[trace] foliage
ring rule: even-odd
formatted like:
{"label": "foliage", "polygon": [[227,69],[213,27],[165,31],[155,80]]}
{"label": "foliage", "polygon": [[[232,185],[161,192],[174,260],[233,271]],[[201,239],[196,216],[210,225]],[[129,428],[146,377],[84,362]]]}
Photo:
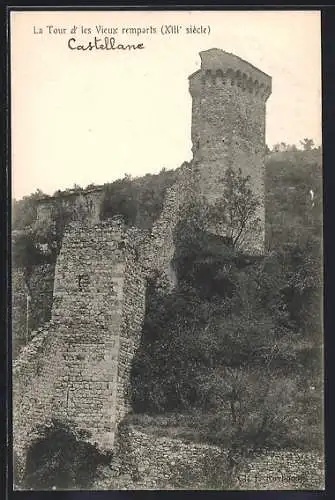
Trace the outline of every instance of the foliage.
{"label": "foliage", "polygon": [[[207,208],[200,205],[190,206],[185,218],[177,227],[174,237],[176,245],[174,264],[178,277],[178,290],[168,296],[159,295],[153,283],[147,292],[147,308],[141,345],[133,364],[132,375],[133,411],[149,413],[157,419],[168,412],[182,412],[188,416],[189,424],[184,423],[180,432],[193,438],[221,444],[233,450],[262,448],[318,447],[322,446],[321,413],[322,406],[321,296],[321,218],[320,165],[314,162],[319,151],[293,151],[284,153],[290,155],[286,162],[277,158],[269,160],[267,178],[267,208],[269,220],[267,231],[268,253],[260,258],[244,255],[233,242],[206,232],[203,218]],[[245,179],[235,177],[237,184],[232,183],[235,193],[248,188]],[[287,202],[288,187],[294,187],[294,197]],[[310,424],[309,442],[301,430]],[[238,217],[229,219],[233,225],[238,226]],[[201,421],[194,421],[196,412],[201,416]],[[228,202],[221,201],[223,208],[228,209]],[[217,210],[217,218],[225,211]],[[251,203],[252,212],[258,204]],[[315,194],[311,201],[310,190]]]}
{"label": "foliage", "polygon": [[285,277],[285,284],[283,291],[290,315],[297,329],[314,338],[316,342],[320,342],[322,300],[322,181],[321,150],[320,148],[293,153],[285,153],[285,156],[269,158],[267,163],[266,176],[266,243],[269,251],[276,252]]}
{"label": "foliage", "polygon": [[36,236],[33,231],[24,231],[16,236],[12,246],[12,261],[14,267],[23,268],[26,280],[28,280],[32,272],[33,266],[51,261],[47,256],[44,255],[38,247],[37,244]]}
{"label": "foliage", "polygon": [[[221,263],[217,260],[212,265],[212,274],[207,273],[207,286],[204,293],[201,280],[190,289],[187,284],[177,292],[167,297],[155,295],[154,288],[148,289],[147,304],[147,313],[144,325],[143,345],[134,364],[135,392],[135,401],[145,400],[143,405],[158,410],[188,409],[194,404],[207,408],[214,404],[216,396],[208,387],[208,377],[217,373],[226,366],[240,366],[244,364],[263,366],[272,351],[274,340],[284,339],[289,327],[289,318],[276,281],[264,268],[264,263],[251,266],[246,265],[241,272],[232,261],[231,267],[222,273]],[[276,361],[280,367],[285,364],[285,354],[278,351]],[[211,296],[209,292],[211,280],[215,285]],[[271,314],[271,309],[275,310],[277,314]],[[140,377],[136,385],[136,376]]]}
{"label": "foliage", "polygon": [[287,153],[283,156],[270,158],[267,163],[265,184],[266,220],[266,234],[267,246],[269,250],[280,248],[289,243],[294,243],[302,247],[313,237],[321,240],[322,222],[322,179],[321,156],[317,151],[305,152]]}
{"label": "foliage", "polygon": [[257,216],[257,210],[260,204],[258,198],[253,192],[250,186],[250,176],[243,176],[240,168],[237,172],[231,168],[227,168],[221,181],[223,189],[222,197],[212,206],[207,208],[206,218],[215,228],[219,232],[223,226],[227,235],[231,240],[232,246],[238,248],[245,238],[248,233],[252,232],[254,233],[260,230],[260,220]]}
{"label": "foliage", "polygon": [[53,420],[50,425],[39,429],[39,437],[31,444],[27,455],[24,481],[26,489],[36,489],[49,490],[54,488],[59,489],[89,489],[95,479],[97,467],[110,462],[111,458],[111,454],[104,454],[98,451],[96,447],[86,441],[88,436],[84,431],[78,430],[74,427],[56,420]]}
{"label": "foliage", "polygon": [[[290,314],[281,291],[282,283],[280,273],[275,277],[273,261],[267,265],[263,262],[239,270],[231,269],[226,278],[234,284],[233,293],[228,297],[223,293],[205,297],[194,288],[181,290],[166,297],[147,294],[147,311],[143,332],[142,343],[135,358],[132,369],[132,394],[134,411],[158,414],[169,412],[196,412],[212,415],[211,420],[205,420],[207,426],[199,424],[191,433],[201,435],[202,439],[227,446],[246,447],[302,447],[306,445],[305,436],[300,430],[306,417],[301,402],[310,396],[309,388],[321,376],[317,369],[321,365],[313,352],[313,344],[306,344],[304,339],[290,319]],[[320,402],[310,414],[316,428],[317,417],[313,417],[320,409]],[[314,446],[321,442],[320,433],[315,430]],[[302,384],[303,394],[297,385],[298,380]]]}
{"label": "foliage", "polygon": [[301,141],[300,142],[302,146],[303,150],[307,151],[311,151],[315,145],[313,139],[305,138]]}
{"label": "foliage", "polygon": [[133,179],[129,176],[127,176],[110,184],[104,186],[104,197],[101,216],[103,219],[120,214],[124,216],[125,220],[128,225],[136,225],[145,229],[150,228],[155,220],[158,218],[162,209],[166,191],[175,180],[175,172],[163,169],[158,175],[148,174],[141,178]]}
{"label": "foliage", "polygon": [[[303,140],[299,141],[299,143],[300,147],[294,144],[288,144],[284,142],[282,142],[274,144],[272,148],[272,152],[278,153],[279,152],[296,152],[300,150],[306,151],[319,150],[321,146],[317,147],[316,147],[314,143],[314,140],[309,138],[304,138]],[[270,149],[266,146],[266,152],[270,154]]]}
{"label": "foliage", "polygon": [[121,214],[124,216],[126,222],[130,225],[134,225],[136,220],[136,193],[134,189],[133,184],[130,178],[126,177],[125,178],[108,185],[105,188],[105,194],[102,207],[102,218],[106,218]]}
{"label": "foliage", "polygon": [[37,203],[39,199],[48,196],[39,189],[38,188],[35,192],[28,196],[23,197],[21,200],[13,200],[12,207],[12,229],[17,230],[22,230],[32,225],[36,218],[36,211]]}
{"label": "foliage", "polygon": [[[65,230],[72,217],[72,213],[71,206],[65,206],[60,200],[56,200],[54,223],[53,227],[48,230],[50,231],[44,231],[45,239],[51,251],[56,250],[57,256],[60,250]],[[56,245],[56,247],[53,246]]]}

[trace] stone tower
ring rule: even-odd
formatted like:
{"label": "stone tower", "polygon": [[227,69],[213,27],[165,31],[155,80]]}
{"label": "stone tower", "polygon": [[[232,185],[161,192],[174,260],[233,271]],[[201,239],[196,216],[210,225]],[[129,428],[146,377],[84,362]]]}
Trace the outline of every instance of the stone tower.
{"label": "stone tower", "polygon": [[189,77],[189,87],[192,98],[192,140],[193,164],[198,173],[200,193],[210,204],[222,195],[222,185],[219,181],[228,167],[238,170],[240,167],[244,176],[250,175],[252,188],[260,202],[259,215],[262,230],[260,234],[250,235],[244,245],[244,249],[252,253],[262,252],[264,247],[264,174],[265,152],[265,124],[266,102],[271,93],[271,77],[235,55],[214,48],[200,53],[201,61],[201,68]]}

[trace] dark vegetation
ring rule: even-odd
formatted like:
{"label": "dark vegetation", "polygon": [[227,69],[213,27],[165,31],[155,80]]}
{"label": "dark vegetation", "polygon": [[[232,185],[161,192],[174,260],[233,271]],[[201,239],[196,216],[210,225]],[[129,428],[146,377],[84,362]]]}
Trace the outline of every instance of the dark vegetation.
{"label": "dark vegetation", "polygon": [[49,426],[41,427],[38,431],[39,436],[31,445],[28,451],[24,474],[23,485],[25,489],[41,490],[62,489],[90,489],[96,477],[98,468],[110,463],[112,458],[111,454],[99,452],[95,446],[87,442],[88,434],[85,432],[69,426],[55,420]]}
{"label": "dark vegetation", "polygon": [[[246,222],[241,214],[226,221],[231,225],[230,240],[207,234],[203,222],[203,211],[191,206],[188,216],[175,230],[176,249],[174,265],[178,276],[178,289],[170,295],[159,294],[155,285],[155,277],[148,283],[145,321],[141,345],[133,363],[132,380],[133,420],[160,434],[167,434],[228,445],[233,449],[265,447],[274,448],[309,448],[322,446],[322,182],[321,151],[305,138],[302,151],[294,146],[278,145],[267,157],[266,178],[266,255],[261,258],[253,258],[240,252],[239,242],[245,231],[257,227],[256,208],[257,202],[248,191],[248,182],[240,176],[234,176],[230,203],[237,202],[239,193],[244,192],[244,202],[248,197],[250,213]],[[163,171],[158,175],[133,180],[128,177],[105,186],[102,218],[121,213],[128,224],[149,228],[160,213],[166,190],[174,180],[175,172]],[[33,232],[24,232],[13,246],[13,264],[28,270],[43,259],[54,259],[59,248],[51,231],[46,230],[43,237],[51,251],[45,254],[38,249],[42,237]],[[13,204],[13,229],[22,229],[33,222],[37,196],[33,195]],[[56,240],[60,241],[67,217],[56,213]],[[205,213],[215,224],[227,206],[217,206],[216,210]]]}
{"label": "dark vegetation", "polygon": [[[176,245],[175,264],[179,285],[178,290],[167,296],[157,294],[154,279],[147,290],[147,309],[141,345],[133,364],[132,380],[134,417],[137,424],[152,427],[154,432],[221,444],[235,448],[322,448],[322,210],[321,153],[319,149],[280,152],[268,156],[266,183],[266,234],[267,252],[264,258],[252,258],[240,252],[233,237],[230,243],[206,233],[197,209],[177,229],[175,237]],[[246,186],[235,176],[235,193]]]}
{"label": "dark vegetation", "polygon": [[173,183],[176,177],[175,171],[168,171],[163,169],[158,176],[149,174],[137,179],[133,179],[127,175],[122,179],[109,184],[105,185],[104,199],[102,208],[101,217],[103,219],[116,215],[122,214],[127,225],[135,225],[144,229],[149,229],[157,218],[162,210],[166,191]]}

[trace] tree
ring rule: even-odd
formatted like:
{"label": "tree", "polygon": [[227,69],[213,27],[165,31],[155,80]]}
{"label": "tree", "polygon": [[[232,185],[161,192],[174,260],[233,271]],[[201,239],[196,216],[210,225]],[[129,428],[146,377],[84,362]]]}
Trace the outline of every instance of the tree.
{"label": "tree", "polygon": [[42,190],[38,189],[35,192],[19,200],[13,199],[12,208],[12,229],[23,229],[27,227],[32,225],[36,219],[37,202],[40,198],[49,197]]}
{"label": "tree", "polygon": [[223,196],[214,205],[207,208],[207,216],[211,224],[220,232],[220,229],[224,228],[225,232],[230,240],[233,248],[238,248],[250,231],[254,233],[260,229],[260,220],[257,215],[257,211],[260,205],[258,198],[253,192],[250,186],[250,176],[243,176],[240,168],[237,172],[231,168],[228,168],[221,182],[223,183]]}
{"label": "tree", "polygon": [[298,150],[297,146],[294,144],[290,145],[288,145],[287,150],[288,151],[293,152],[297,152]]}
{"label": "tree", "polygon": [[117,215],[123,215],[127,224],[134,225],[137,213],[137,193],[134,184],[131,180],[130,176],[126,174],[124,178],[113,182],[113,183],[105,185],[104,190],[104,197],[102,205],[101,214],[103,219]]}
{"label": "tree", "polygon": [[[73,209],[64,205],[61,199],[56,199],[55,204],[54,227],[49,229],[48,235],[47,242],[49,246],[50,250],[55,251],[57,255],[60,250],[65,230],[67,226],[72,219],[73,215]],[[54,244],[57,244],[55,249]]]}
{"label": "tree", "polygon": [[273,147],[272,151],[277,153],[280,152],[284,152],[288,150],[289,146],[284,142],[280,142],[273,145]]}
{"label": "tree", "polygon": [[12,261],[14,267],[23,269],[24,271],[25,280],[27,281],[31,274],[34,265],[40,264],[46,260],[45,256],[41,253],[37,247],[36,235],[31,231],[24,231],[17,236],[13,242],[12,249]]}
{"label": "tree", "polygon": [[111,462],[112,453],[99,451],[96,446],[89,443],[90,433],[77,428],[74,423],[53,420],[47,424],[37,427],[36,432],[37,436],[28,449],[25,471],[24,469],[23,485],[25,489],[35,489],[50,490],[54,488],[65,489],[88,489],[93,483],[99,466],[105,466]]}
{"label": "tree", "polygon": [[304,151],[311,151],[314,147],[315,145],[313,139],[305,138],[299,143],[301,144]]}

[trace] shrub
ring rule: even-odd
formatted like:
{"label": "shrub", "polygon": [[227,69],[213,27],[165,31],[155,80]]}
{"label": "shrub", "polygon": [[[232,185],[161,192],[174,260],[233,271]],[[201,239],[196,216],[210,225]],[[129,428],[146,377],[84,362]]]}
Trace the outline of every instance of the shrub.
{"label": "shrub", "polygon": [[26,462],[25,477],[24,481],[26,489],[38,489],[47,490],[55,487],[58,489],[87,489],[93,484],[98,466],[111,462],[111,455],[102,453],[93,445],[87,442],[88,433],[82,431],[78,431],[72,426],[53,420],[50,425],[39,429],[39,437],[33,442],[28,451]]}

